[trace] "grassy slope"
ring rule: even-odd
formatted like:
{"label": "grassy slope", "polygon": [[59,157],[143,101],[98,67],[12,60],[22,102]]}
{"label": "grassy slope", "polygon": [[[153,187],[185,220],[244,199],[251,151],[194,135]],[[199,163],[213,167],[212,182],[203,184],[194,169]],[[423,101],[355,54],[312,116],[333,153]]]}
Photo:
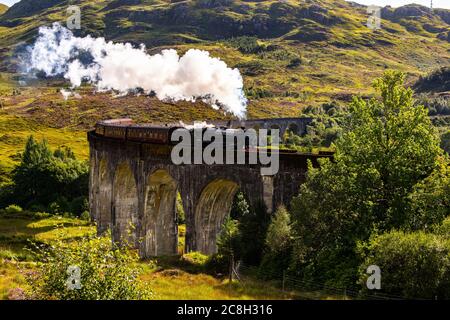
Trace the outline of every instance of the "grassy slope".
{"label": "grassy slope", "polygon": [[88,159],[88,150],[86,138],[86,134],[81,131],[76,131],[68,129],[56,129],[45,126],[31,119],[7,114],[0,111],[0,175],[2,171],[9,172],[19,159],[18,154],[23,150],[26,140],[29,135],[33,135],[38,139],[47,139],[52,149],[61,146],[70,146],[73,150],[79,159]]}
{"label": "grassy slope", "polygon": [[[156,299],[273,299],[296,298],[334,298],[327,296],[314,296],[307,292],[281,292],[269,283],[248,279],[243,283],[235,282],[230,286],[225,280],[203,273],[180,267],[179,259],[175,257],[162,259],[161,263],[154,264],[143,261],[142,264],[144,271],[140,278],[149,284],[154,291]],[[29,240],[43,242],[50,244],[56,239],[64,239],[74,241],[80,236],[94,235],[95,227],[84,221],[69,218],[53,217],[34,220],[25,217],[9,218],[0,217],[0,299],[7,299],[11,289],[27,287],[24,277],[24,272],[32,270],[34,265],[33,256],[29,251],[24,249],[27,245]]]}
{"label": "grassy slope", "polygon": [[38,220],[31,220],[25,217],[11,218],[0,217],[0,299],[7,299],[10,290],[19,287],[25,288],[26,284],[23,273],[33,268],[33,257],[31,253],[25,249],[28,245],[30,240],[49,243],[58,238],[71,239],[90,234],[94,234],[95,228],[84,221],[73,219],[57,217],[46,218]]}
{"label": "grassy slope", "polygon": [[[436,14],[430,15],[420,7],[412,7],[413,13],[400,17],[386,15],[381,30],[375,31],[366,28],[367,15],[365,7],[354,6],[342,0],[318,0],[313,3],[293,1],[281,3],[274,1],[219,1],[214,3],[228,3],[220,7],[200,1],[184,1],[172,4],[161,0],[142,0],[138,5],[127,5],[137,1],[82,1],[81,6],[83,17],[81,33],[107,37],[112,40],[147,44],[150,52],[157,52],[163,48],[174,47],[181,53],[193,47],[210,51],[212,56],[219,57],[232,66],[239,66],[244,78],[245,87],[249,94],[248,118],[297,116],[305,106],[315,105],[334,100],[346,103],[354,93],[369,97],[372,93],[370,82],[388,68],[398,69],[407,73],[411,82],[420,75],[438,66],[450,64],[450,43],[440,37],[450,25]],[[17,64],[17,54],[23,51],[24,43],[31,43],[39,26],[65,20],[65,6],[58,0],[51,0],[55,5],[46,9],[36,9],[37,3],[31,0],[22,0],[36,10],[15,8],[0,18],[0,70],[7,71],[0,74],[0,172],[8,172],[17,160],[16,156],[29,134],[47,138],[52,146],[67,145],[73,148],[79,157],[86,159],[88,154],[85,132],[101,119],[127,117],[144,122],[161,122],[186,121],[223,118],[228,116],[201,103],[165,103],[146,96],[115,97],[107,93],[94,93],[93,88],[83,87],[78,90],[81,98],[64,101],[58,89],[66,85],[61,81],[38,81],[28,79],[27,85],[19,86],[19,77],[11,72]],[[225,40],[230,35],[256,35],[260,44],[275,47],[273,51],[245,55]],[[288,67],[291,57],[302,56],[302,64],[293,68]],[[258,74],[250,75],[248,70],[256,62]],[[262,97],[251,93],[260,90],[268,94]]]}
{"label": "grassy slope", "polygon": [[3,14],[8,8],[9,7],[4,4],[1,4],[0,2],[0,14]]}
{"label": "grassy slope", "polygon": [[[411,80],[440,65],[450,64],[450,43],[437,37],[446,30],[450,30],[449,25],[436,15],[383,20],[381,31],[372,31],[366,27],[367,15],[365,7],[355,7],[342,0],[327,0],[315,1],[313,5],[304,2],[288,1],[282,4],[275,1],[234,1],[222,6],[207,5],[199,1],[185,1],[169,4],[165,1],[142,1],[137,5],[128,5],[126,1],[118,0],[113,7],[109,1],[84,1],[81,8],[84,15],[81,33],[105,36],[109,39],[118,41],[145,42],[153,53],[165,47],[174,47],[183,52],[193,47],[207,50],[226,61],[231,66],[241,66],[246,89],[263,89],[270,93],[270,97],[256,98],[250,95],[249,117],[291,116],[298,114],[304,106],[321,103],[332,100],[347,101],[351,94],[371,95],[370,81],[389,67],[407,72]],[[18,44],[19,40],[30,41],[40,25],[47,25],[52,21],[64,21],[64,5],[56,5],[51,8],[37,12],[33,15],[9,20],[18,22],[16,27],[0,27],[0,43],[9,48]],[[132,115],[141,120],[156,119],[162,121],[169,119],[199,118],[206,114],[196,113],[195,108],[188,108],[180,112],[178,106],[166,105],[155,100],[148,103],[154,108],[147,108],[141,113],[130,111]],[[263,44],[277,46],[275,52],[264,54],[243,54],[223,41],[231,35],[256,35]],[[55,100],[54,91],[37,98],[31,106],[48,107],[47,99]],[[112,106],[111,115],[123,113],[124,100],[119,106],[108,96],[103,104]],[[260,63],[259,75],[246,75],[246,65],[252,62]],[[292,55],[303,56],[303,64],[294,68],[286,68]],[[100,113],[104,114],[103,105],[92,96],[73,104],[99,104]],[[96,118],[81,112],[87,123],[92,124]],[[44,122],[48,115],[36,112],[32,114]],[[3,54],[12,57],[7,64],[15,62],[13,53],[7,49]],[[73,119],[60,120],[59,125],[73,125]],[[144,100],[130,101],[131,108]],[[262,19],[262,27],[255,20]],[[314,38],[323,34],[325,39]],[[308,17],[305,10],[313,12]],[[308,37],[320,41],[310,41]]]}

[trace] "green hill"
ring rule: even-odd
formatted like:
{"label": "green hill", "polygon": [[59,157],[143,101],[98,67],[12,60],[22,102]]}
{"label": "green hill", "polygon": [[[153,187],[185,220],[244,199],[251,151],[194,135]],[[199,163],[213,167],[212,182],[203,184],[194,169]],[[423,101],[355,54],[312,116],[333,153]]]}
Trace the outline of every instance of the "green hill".
{"label": "green hill", "polygon": [[[381,30],[371,30],[366,25],[368,16],[366,7],[341,0],[272,1],[210,0],[167,1],[163,0],[114,0],[110,1],[69,1],[81,7],[83,28],[76,35],[103,36],[110,40],[146,44],[150,53],[157,52],[163,48],[174,47],[181,53],[193,47],[210,51],[212,55],[223,59],[228,65],[239,68],[244,77],[246,93],[250,101],[249,117],[293,116],[299,114],[304,107],[334,101],[346,103],[353,94],[371,95],[370,82],[385,70],[391,68],[406,72],[411,83],[438,67],[450,65],[450,10],[435,9],[432,13],[427,7],[410,5],[394,9],[389,7],[383,8]],[[211,110],[197,113],[199,108],[189,107],[181,102],[181,110],[150,98],[128,99],[126,109],[110,97],[84,96],[76,103],[71,104],[72,110],[64,117],[65,112],[47,112],[53,105],[65,104],[57,98],[52,82],[46,82],[36,96],[36,88],[22,90],[22,97],[16,95],[14,103],[10,99],[3,104],[18,114],[26,114],[57,126],[90,126],[98,117],[132,115],[145,120],[149,118],[162,121],[182,118],[223,117],[222,113]],[[66,20],[68,0],[21,0],[0,17],[0,72],[7,73],[14,82],[13,73],[17,71],[17,56],[35,37],[39,26]],[[84,119],[73,121],[74,113]],[[139,107],[144,103],[146,112]],[[35,93],[25,97],[28,91]]]}

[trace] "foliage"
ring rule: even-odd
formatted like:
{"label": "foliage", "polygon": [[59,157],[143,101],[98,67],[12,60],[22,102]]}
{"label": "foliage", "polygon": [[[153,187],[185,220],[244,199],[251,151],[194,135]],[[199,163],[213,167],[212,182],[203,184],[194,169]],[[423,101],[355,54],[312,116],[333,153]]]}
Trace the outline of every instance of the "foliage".
{"label": "foliage", "polygon": [[450,130],[449,130],[441,136],[441,143],[440,145],[443,150],[448,154],[450,154]]}
{"label": "foliage", "polygon": [[367,243],[360,245],[358,250],[362,257],[363,261],[360,268],[360,280],[364,287],[367,277],[366,270],[369,265],[376,265],[380,267],[381,273],[381,292],[409,298],[444,299],[450,299],[450,240],[439,236],[419,231],[411,233],[406,233],[399,231],[391,231],[391,232],[372,237]]}
{"label": "foliage", "polygon": [[265,241],[265,253],[259,269],[263,271],[262,273],[275,273],[286,270],[289,266],[291,258],[293,235],[290,215],[284,206],[280,206],[273,216],[267,230]]}
{"label": "foliage", "polygon": [[273,216],[269,225],[267,232],[266,239],[265,243],[269,253],[277,253],[284,252],[291,244],[292,239],[291,222],[290,216],[288,212],[285,207],[281,206],[277,210]]}
{"label": "foliage", "polygon": [[342,130],[341,126],[347,114],[347,110],[335,102],[322,104],[320,107],[316,107],[308,106],[303,112],[302,116],[312,118],[311,122],[307,127],[307,133],[303,136],[299,136],[295,133],[289,130],[286,131],[283,143],[285,147],[289,148],[302,147],[310,148],[315,147],[330,147],[335,140],[340,137]]}
{"label": "foliage", "polygon": [[218,256],[225,258],[223,259],[228,259],[238,251],[239,243],[239,224],[237,220],[233,220],[231,217],[227,216],[224,222],[220,233],[217,239]]}
{"label": "foliage", "polygon": [[336,153],[333,162],[327,159],[320,160],[320,169],[309,166],[306,183],[301,186],[299,195],[292,201],[292,212],[297,240],[294,247],[294,264],[303,274],[313,278],[325,277],[324,281],[330,280],[323,270],[327,270],[329,277],[338,278],[345,282],[351,283],[356,274],[355,267],[360,263],[354,253],[355,244],[359,241],[368,239],[374,230],[385,231],[406,226],[411,220],[411,216],[406,209],[411,204],[408,196],[417,184],[432,173],[437,167],[437,159],[441,152],[436,135],[424,107],[413,105],[412,91],[403,87],[404,74],[390,71],[374,82],[374,86],[381,95],[381,100],[372,99],[368,101],[355,97],[349,109],[350,115],[343,124],[344,132],[335,142]]}
{"label": "foliage", "polygon": [[194,266],[202,268],[202,269],[208,264],[210,257],[199,252],[194,251],[184,254],[182,257],[183,261],[184,261]]}
{"label": "foliage", "polygon": [[413,191],[409,196],[411,203],[408,213],[409,215],[407,224],[408,228],[418,230],[426,230],[431,228],[435,225],[441,223],[446,217],[450,216],[450,164],[448,159],[441,159],[439,165],[428,177],[421,181],[415,186]]}
{"label": "foliage", "polygon": [[78,215],[87,210],[88,164],[76,160],[74,154],[69,148],[59,149],[52,153],[46,141],[38,142],[31,135],[26,144],[25,149],[21,157],[21,161],[13,171],[12,179],[13,183],[10,196],[6,200],[16,202],[25,207],[40,206],[48,207],[57,213],[61,213],[70,211]]}
{"label": "foliage", "polygon": [[238,228],[237,245],[235,254],[246,263],[252,265],[258,265],[261,261],[267,227],[269,222],[269,216],[263,203],[258,203],[254,208],[250,207],[243,193],[238,191],[234,199],[230,215],[232,219],[239,221]]}
{"label": "foliage", "polygon": [[436,133],[427,115],[426,109],[422,106],[414,106],[412,96],[412,90],[403,88],[404,74],[397,72],[390,71],[374,82],[374,86],[381,95],[381,102],[374,99],[367,102],[359,98],[355,99],[351,105],[349,121],[343,137],[336,142],[336,161],[348,167],[350,173],[355,173],[356,182],[354,186],[367,193],[367,197],[361,195],[360,199],[367,203],[362,207],[368,207],[378,222],[375,226],[382,228],[400,227],[404,222],[407,196],[415,185],[434,170],[437,164],[437,157],[441,154]]}
{"label": "foliage", "polygon": [[[29,296],[34,299],[83,300],[126,300],[147,299],[151,298],[151,291],[140,282],[138,278],[140,271],[135,265],[138,261],[138,254],[125,246],[119,246],[112,244],[108,235],[103,237],[84,238],[76,243],[56,241],[49,247],[45,246],[38,247],[38,254],[40,261],[37,272],[29,273],[27,278],[30,288]],[[77,266],[81,271],[81,289],[70,290],[67,283],[69,278],[68,270],[69,266]]]}
{"label": "foliage", "polygon": [[250,36],[240,36],[242,37],[237,37],[229,39],[228,42],[230,45],[238,49],[241,53],[248,54],[252,54],[259,53],[265,50],[265,46],[260,45],[258,42],[258,38]]}
{"label": "foliage", "polygon": [[5,208],[5,212],[8,214],[14,214],[22,212],[23,210],[20,206],[12,204]]}
{"label": "foliage", "polygon": [[258,60],[252,60],[248,62],[243,62],[236,65],[235,67],[239,69],[244,75],[251,76],[257,76],[265,73],[266,69],[265,64],[262,62]]}
{"label": "foliage", "polygon": [[439,224],[435,225],[433,229],[433,233],[439,235],[448,239],[450,239],[450,216],[447,217],[447,218],[443,220],[441,224]]}
{"label": "foliage", "polygon": [[80,219],[86,221],[90,221],[91,219],[90,213],[87,211],[83,211],[80,216]]}

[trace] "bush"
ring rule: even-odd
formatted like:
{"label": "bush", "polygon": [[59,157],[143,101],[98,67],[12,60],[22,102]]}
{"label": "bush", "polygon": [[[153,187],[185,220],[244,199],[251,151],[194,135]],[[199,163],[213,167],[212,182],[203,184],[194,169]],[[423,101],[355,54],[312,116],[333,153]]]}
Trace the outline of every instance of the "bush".
{"label": "bush", "polygon": [[9,206],[5,208],[6,213],[9,214],[15,214],[20,213],[24,210],[21,207],[17,205],[12,204],[10,205]]}
{"label": "bush", "polygon": [[442,223],[435,226],[434,229],[433,233],[447,238],[450,239],[450,217],[447,217]]}
{"label": "bush", "polygon": [[44,212],[36,212],[35,214],[34,212],[34,217],[37,219],[43,219],[48,218],[52,215],[51,214]]}
{"label": "bush", "polygon": [[81,221],[82,220],[89,221],[91,220],[91,217],[89,211],[84,211],[80,216]]}
{"label": "bush", "polygon": [[200,267],[204,267],[209,261],[209,256],[203,254],[199,252],[190,252],[186,254],[185,254],[182,256],[182,260],[192,265]]}
{"label": "bush", "polygon": [[81,196],[74,199],[68,204],[68,208],[70,212],[77,216],[79,216],[86,211],[90,210],[89,209],[89,205],[88,198],[85,196]]}
{"label": "bush", "polygon": [[291,59],[288,65],[287,64],[287,68],[294,68],[302,64],[302,59],[300,57],[296,57],[296,58]]}
{"label": "bush", "polygon": [[[138,255],[136,251],[130,249],[126,246],[118,246],[110,242],[110,235],[100,237],[84,238],[75,243],[58,241],[50,246],[37,246],[37,255],[40,261],[37,266],[37,271],[27,274],[26,278],[30,288],[26,295],[31,299],[46,300],[127,300],[150,299],[151,292],[138,278],[141,269],[137,267]],[[69,278],[68,269],[74,266],[79,267],[81,289],[69,290],[68,284]]]}
{"label": "bush", "polygon": [[238,37],[227,40],[229,44],[237,49],[242,53],[246,54],[259,53],[265,50],[265,46],[263,46],[259,45],[257,37],[242,36]]}
{"label": "bush", "polygon": [[378,265],[381,270],[381,288],[382,292],[409,298],[417,298],[434,299],[436,296],[441,299],[450,299],[450,240],[435,234],[425,233],[421,231],[410,233],[406,233],[398,231],[392,231],[381,235],[373,237],[366,244],[360,245],[358,250],[364,262],[360,266],[360,282],[365,287],[367,277],[366,270],[369,265]]}

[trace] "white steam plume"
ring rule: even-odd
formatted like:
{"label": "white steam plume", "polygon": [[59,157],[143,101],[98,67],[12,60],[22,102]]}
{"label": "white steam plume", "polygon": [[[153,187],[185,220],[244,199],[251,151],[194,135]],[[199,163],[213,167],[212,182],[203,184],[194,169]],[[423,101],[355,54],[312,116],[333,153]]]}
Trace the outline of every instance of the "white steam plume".
{"label": "white steam plume", "polygon": [[221,59],[210,57],[209,52],[190,48],[181,58],[174,49],[164,50],[160,54],[148,55],[143,44],[140,48],[135,48],[130,44],[108,42],[103,38],[95,38],[88,36],[83,38],[74,36],[71,31],[56,23],[51,27],[40,27],[39,36],[34,44],[30,49],[30,60],[27,67],[28,72],[42,71],[48,77],[62,75],[71,82],[73,87],[79,87],[83,81],[94,83],[99,91],[115,90],[124,93],[139,87],[149,93],[153,91],[160,100],[180,100],[195,101],[198,97],[216,109],[220,107],[240,118],[245,118],[247,101],[243,91],[243,79],[238,69],[231,69]]}

